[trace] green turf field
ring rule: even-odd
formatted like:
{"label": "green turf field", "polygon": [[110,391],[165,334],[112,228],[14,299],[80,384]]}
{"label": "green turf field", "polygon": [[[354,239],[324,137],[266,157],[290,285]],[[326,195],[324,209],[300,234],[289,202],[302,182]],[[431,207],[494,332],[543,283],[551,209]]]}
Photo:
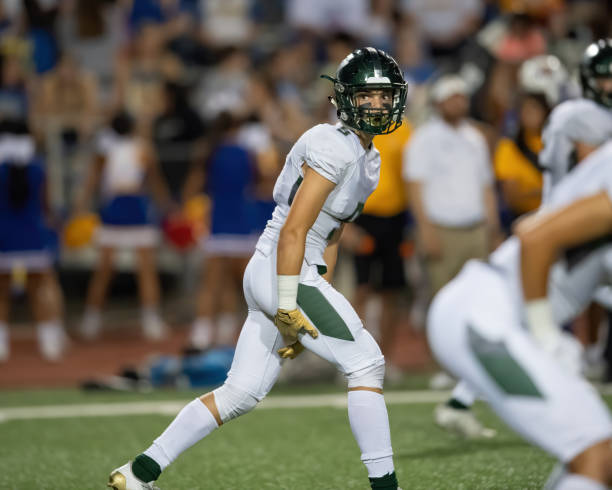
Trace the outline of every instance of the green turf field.
{"label": "green turf field", "polygon": [[[280,409],[262,407],[217,431],[204,441],[189,450],[163,474],[158,483],[163,490],[224,489],[248,490],[273,489],[301,490],[312,489],[368,489],[367,477],[349,427],[346,409],[329,407]],[[157,415],[133,415],[106,417],[12,420],[0,424],[0,489],[31,490],[77,490],[104,489],[108,472],[140,452],[165,428],[172,417]],[[539,489],[554,463],[550,457],[523,442],[503,426],[482,403],[476,407],[478,414],[501,432],[495,440],[467,443],[432,426],[433,403],[392,404],[389,409],[398,478],[403,489]],[[158,393],[147,395],[107,395],[86,396],[75,391],[64,390],[59,392],[0,392],[0,406],[43,405],[45,397],[49,404],[67,403],[135,401],[191,397],[191,394]]]}

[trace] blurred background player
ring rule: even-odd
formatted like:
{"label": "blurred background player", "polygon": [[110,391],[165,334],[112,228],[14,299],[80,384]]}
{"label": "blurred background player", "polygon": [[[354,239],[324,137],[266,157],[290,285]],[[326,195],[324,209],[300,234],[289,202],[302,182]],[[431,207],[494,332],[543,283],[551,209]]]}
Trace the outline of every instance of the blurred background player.
{"label": "blurred background player", "polygon": [[[603,51],[595,53],[591,47],[587,49],[581,67],[583,74],[583,98],[567,100],[555,107],[549,117],[543,137],[544,150],[539,154],[539,160],[547,179],[548,186],[543,191],[544,206],[548,203],[552,191],[565,175],[583,160],[597,145],[587,141],[585,135],[612,134],[612,112],[588,98],[591,94],[584,86],[589,72],[595,72],[593,64],[602,60],[594,55],[598,53],[605,60],[606,55],[612,57],[612,50],[608,51],[607,42],[603,42]],[[493,435],[492,430],[484,428],[469,409],[475,401],[475,393],[461,381],[454,390],[448,402],[436,407],[435,418],[437,424],[467,437],[487,437]],[[550,65],[550,60],[535,58],[524,63],[526,64],[537,63],[525,70],[521,69],[521,73],[530,72],[537,77],[531,81],[526,77],[522,78],[522,86],[541,87],[542,93],[549,93],[549,99],[555,94],[561,94],[565,83],[561,72],[555,74],[550,72],[550,68],[558,65]],[[565,321],[573,320],[580,310],[571,315],[564,315]],[[511,162],[504,162],[504,173],[509,173]],[[603,289],[603,300],[606,305],[607,290]],[[535,69],[540,65],[542,69],[548,67],[545,73]],[[602,300],[602,287],[596,297]],[[520,165],[521,161],[515,158],[514,165]],[[601,137],[598,143],[605,141],[605,137]],[[545,61],[543,66],[539,60]],[[588,311],[592,310],[592,304]],[[606,71],[600,70],[602,74]]]}
{"label": "blurred background player", "polygon": [[[581,489],[602,490],[612,483],[612,418],[607,407],[593,387],[579,375],[579,353],[574,340],[560,329],[560,320],[578,306],[584,307],[600,281],[605,279],[605,255],[610,253],[609,238],[612,228],[612,168],[609,164],[612,148],[610,128],[594,127],[591,123],[579,137],[594,146],[604,141],[609,141],[592,154],[553,189],[549,205],[540,212],[526,218],[517,225],[516,234],[501,245],[486,261],[470,260],[457,277],[434,298],[428,320],[428,338],[436,358],[475,391],[482,394],[494,411],[515,431],[557,458],[564,471],[554,472],[546,487],[558,490]],[[556,282],[548,280],[551,271],[563,276]]]}
{"label": "blurred background player", "polygon": [[[583,55],[579,68],[579,75],[582,92],[582,98],[571,100],[559,105],[552,113],[544,134],[544,148],[540,156],[540,162],[544,170],[544,188],[543,201],[545,205],[551,192],[560,180],[592,151],[592,147],[576,139],[573,135],[576,131],[575,125],[595,124],[601,127],[612,126],[612,39],[600,39],[588,46]],[[576,333],[580,336],[585,344],[584,369],[585,373],[603,381],[612,381],[612,338],[610,334],[612,322],[612,293],[609,288],[600,288],[594,298],[596,300],[578,320]]]}
{"label": "blurred background player", "polygon": [[98,336],[101,326],[101,314],[108,287],[113,273],[115,253],[118,249],[129,249],[134,250],[141,307],[141,323],[144,336],[151,340],[161,340],[166,334],[166,328],[159,314],[160,290],[156,261],[156,248],[158,236],[148,189],[157,199],[162,209],[169,209],[169,196],[161,178],[153,152],[147,142],[136,135],[133,119],[126,113],[120,112],[113,117],[111,124],[112,131],[103,135],[101,153],[94,161],[77,202],[75,212],[77,216],[84,212],[92,195],[99,189],[101,201],[101,225],[97,234],[97,243],[99,247],[98,263],[90,282],[87,294],[84,316],[80,328],[81,335],[86,339],[93,339]]}
{"label": "blurred background player", "polygon": [[518,107],[513,115],[514,123],[506,136],[498,142],[494,155],[495,176],[501,188],[501,196],[508,212],[505,218],[504,227],[508,233],[512,221],[524,214],[535,210],[541,205],[543,178],[538,156],[543,146],[542,132],[550,111],[562,100],[568,80],[568,74],[558,58],[551,55],[542,55],[530,59],[521,64],[518,76],[519,80]]}
{"label": "blurred background player", "polygon": [[190,343],[194,348],[205,349],[213,345],[234,345],[237,332],[237,328],[240,323],[237,312],[242,296],[242,278],[248,261],[254,250],[256,239],[254,224],[256,213],[254,198],[256,175],[255,159],[238,139],[242,123],[239,118],[223,111],[216,119],[212,126],[209,141],[213,147],[203,163],[197,164],[188,178],[184,195],[186,199],[204,187],[211,201],[211,219],[210,234],[203,244],[206,259],[201,281],[197,295],[196,318],[191,328]]}
{"label": "blurred background player", "polygon": [[67,337],[62,326],[62,297],[53,268],[51,253],[47,247],[48,226],[47,222],[46,179],[42,161],[35,153],[35,144],[24,120],[2,120],[0,124],[0,361],[6,361],[10,355],[9,342],[8,317],[11,300],[11,279],[14,273],[26,274],[26,288],[36,326],[38,341],[41,354],[47,361],[59,361],[67,345]]}
{"label": "blurred background player", "polygon": [[[583,120],[591,119],[599,125],[608,125],[612,119],[612,69],[609,65],[612,61],[612,42],[608,39],[602,39],[586,47],[579,69],[580,82],[582,90],[582,97],[566,101],[554,109],[550,116],[543,133],[544,147],[539,156],[539,162],[544,171],[543,203],[547,203],[547,196],[558,182],[586,156],[584,145],[577,144],[572,133],[575,129],[573,124],[580,124]],[[576,116],[582,113],[582,117]]]}

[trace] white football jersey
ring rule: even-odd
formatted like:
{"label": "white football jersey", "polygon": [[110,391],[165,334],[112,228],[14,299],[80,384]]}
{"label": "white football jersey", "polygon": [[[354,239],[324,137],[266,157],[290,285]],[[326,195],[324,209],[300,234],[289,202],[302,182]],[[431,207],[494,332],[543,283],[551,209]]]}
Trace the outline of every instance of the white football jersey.
{"label": "white football jersey", "polygon": [[339,228],[343,222],[353,221],[360,214],[366,200],[377,186],[380,172],[380,154],[373,144],[367,150],[363,148],[357,135],[352,131],[338,122],[336,125],[322,124],[315,126],[303,134],[293,146],[286,159],[284,167],[275,184],[273,195],[276,207],[257,245],[258,250],[266,251],[277,242],[280,231],[285,221],[294,197],[303,179],[304,173],[303,165],[306,164],[328,180],[334,182],[336,186],[327,199],[315,222],[309,231],[306,240],[305,259],[308,264],[325,265],[323,253],[335,230]]}
{"label": "white football jersey", "polygon": [[553,188],[577,163],[574,151],[574,144],[579,134],[600,134],[604,132],[612,132],[612,111],[605,108],[589,99],[580,98],[566,101],[558,105],[550,114],[542,135],[544,146],[539,155],[539,162],[544,171],[544,184],[542,198],[543,203],[548,202]]}
{"label": "white football jersey", "polygon": [[[609,282],[612,275],[612,235],[576,247],[566,251],[561,259],[554,264],[549,275],[548,294],[556,321],[562,324],[572,319],[586,307],[591,300],[597,287]],[[580,199],[605,191],[612,202],[612,141],[603,145],[591,154],[552,189],[549,201],[537,213],[544,213],[560,208]],[[503,272],[509,283],[512,297],[520,312],[523,308],[523,298],[520,271],[520,242],[517,237],[511,237],[490,255],[490,263]]]}

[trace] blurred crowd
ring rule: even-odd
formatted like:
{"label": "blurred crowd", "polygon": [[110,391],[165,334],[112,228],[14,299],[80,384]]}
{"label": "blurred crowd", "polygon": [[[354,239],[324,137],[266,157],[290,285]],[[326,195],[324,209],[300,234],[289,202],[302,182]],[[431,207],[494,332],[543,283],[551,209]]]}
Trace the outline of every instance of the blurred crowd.
{"label": "blurred crowd", "polygon": [[[51,260],[0,264],[0,360],[9,358],[8,295],[26,272],[43,356],[58,360],[66,348],[61,289],[53,270],[69,267],[80,248],[95,245],[99,253],[89,260],[92,274],[77,335],[94,340],[101,332],[105,299],[118,249],[134,248],[133,268],[139,283],[143,335],[157,341],[169,334],[163,318],[157,272],[159,245],[177,255],[203,251],[202,283],[192,293],[196,307],[189,340],[194,348],[233,344],[241,321],[241,275],[258,235],[273,210],[272,188],[288,151],[300,135],[314,124],[338,120],[328,98],[333,88],[319,75],[333,75],[340,61],[356,47],[374,46],[395,56],[410,86],[406,123],[394,134],[374,138],[382,159],[381,184],[341,243],[355,268],[354,304],[363,318],[374,296],[380,309],[374,319],[384,352],[392,348],[402,297],[412,298],[412,325],[422,324],[428,298],[457,272],[467,257],[485,256],[505,235],[516,218],[539,207],[543,177],[536,164],[545,120],[552,107],[563,99],[580,95],[576,69],[587,45],[612,34],[612,2],[598,0],[1,0],[0,5],[0,118],[2,135],[18,140],[29,133],[40,170],[46,176],[43,208]],[[0,254],[3,234],[16,233],[0,215]],[[29,182],[31,192],[36,178],[33,173],[11,178]],[[465,122],[465,130],[454,132],[447,128]]]}

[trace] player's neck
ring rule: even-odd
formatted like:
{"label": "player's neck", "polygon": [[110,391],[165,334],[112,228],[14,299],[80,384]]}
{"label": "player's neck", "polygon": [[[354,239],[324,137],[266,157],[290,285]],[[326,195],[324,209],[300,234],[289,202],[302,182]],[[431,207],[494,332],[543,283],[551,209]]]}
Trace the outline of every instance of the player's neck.
{"label": "player's neck", "polygon": [[358,137],[363,148],[367,150],[370,148],[374,137],[374,135],[360,131],[355,131],[355,132]]}

